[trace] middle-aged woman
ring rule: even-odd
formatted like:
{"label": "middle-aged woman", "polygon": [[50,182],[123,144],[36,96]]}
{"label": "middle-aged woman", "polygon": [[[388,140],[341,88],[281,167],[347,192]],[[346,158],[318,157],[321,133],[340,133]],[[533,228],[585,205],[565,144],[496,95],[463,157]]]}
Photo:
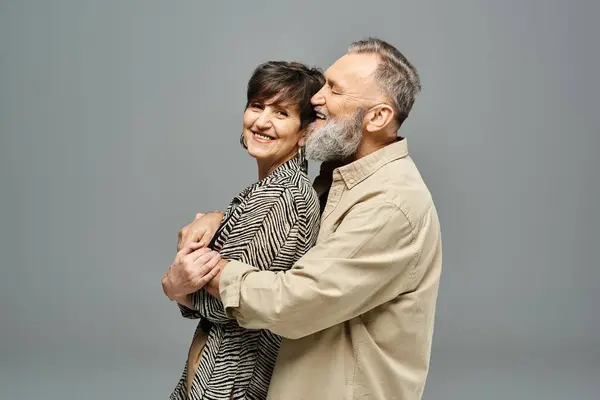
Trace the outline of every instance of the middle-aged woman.
{"label": "middle-aged woman", "polygon": [[[209,229],[205,243],[228,259],[234,259],[265,269],[280,271],[287,270],[314,245],[318,233],[320,214],[318,199],[307,175],[307,164],[303,156],[304,134],[308,125],[314,118],[314,111],[309,99],[324,85],[325,79],[320,71],[295,62],[266,62],[256,68],[249,81],[247,89],[247,102],[243,118],[243,131],[240,141],[249,154],[257,160],[259,180],[242,191],[232,200],[224,214],[214,213],[207,225],[215,226],[216,231]],[[246,330],[225,315],[222,303],[202,289],[187,296],[172,299],[177,301],[184,317],[200,319],[181,378],[170,399],[265,399],[281,340],[277,335],[265,330]],[[185,249],[181,249],[176,258],[194,257],[194,252],[185,257]],[[163,280],[163,288],[170,277],[168,271]]]}

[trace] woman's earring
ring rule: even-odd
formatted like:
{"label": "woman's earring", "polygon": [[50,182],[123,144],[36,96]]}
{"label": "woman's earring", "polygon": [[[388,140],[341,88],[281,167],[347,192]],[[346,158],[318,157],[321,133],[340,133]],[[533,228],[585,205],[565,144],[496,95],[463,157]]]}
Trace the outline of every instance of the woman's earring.
{"label": "woman's earring", "polygon": [[247,150],[248,148],[245,142],[244,138],[244,134],[242,133],[240,137],[240,144],[243,148]]}
{"label": "woman's earring", "polygon": [[305,150],[305,146],[299,146],[297,154],[297,156],[300,162],[303,169],[307,170],[308,168],[308,163],[306,159]]}

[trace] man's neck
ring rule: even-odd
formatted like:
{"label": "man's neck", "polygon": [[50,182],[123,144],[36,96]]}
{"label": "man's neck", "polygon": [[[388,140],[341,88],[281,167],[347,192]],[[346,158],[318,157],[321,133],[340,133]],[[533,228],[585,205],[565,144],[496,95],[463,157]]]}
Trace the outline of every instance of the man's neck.
{"label": "man's neck", "polygon": [[363,140],[359,146],[353,158],[353,162],[367,156],[383,148],[388,145],[395,143],[398,139],[398,137],[394,135],[388,135],[382,140]]}

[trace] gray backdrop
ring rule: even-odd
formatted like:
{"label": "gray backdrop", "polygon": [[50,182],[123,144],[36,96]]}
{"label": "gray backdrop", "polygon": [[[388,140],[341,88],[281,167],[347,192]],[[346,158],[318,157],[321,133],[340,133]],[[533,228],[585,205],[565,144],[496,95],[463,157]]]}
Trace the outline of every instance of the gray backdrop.
{"label": "gray backdrop", "polygon": [[271,59],[297,60],[327,68],[353,41],[373,34],[392,42],[411,59],[421,73],[424,90],[402,132],[441,212],[444,243],[444,264],[430,374],[425,399],[597,399],[599,390],[600,366],[599,213],[592,208],[600,202],[598,175],[599,111],[598,2],[590,1],[338,1],[286,1],[222,2],[137,0],[85,1],[0,1],[0,255],[0,399],[166,399],[178,379],[195,324],[180,317],[175,305],[163,296],[159,280],[174,256],[177,230],[199,211],[225,207],[233,195],[257,178],[255,163],[238,147],[247,78],[258,63]]}

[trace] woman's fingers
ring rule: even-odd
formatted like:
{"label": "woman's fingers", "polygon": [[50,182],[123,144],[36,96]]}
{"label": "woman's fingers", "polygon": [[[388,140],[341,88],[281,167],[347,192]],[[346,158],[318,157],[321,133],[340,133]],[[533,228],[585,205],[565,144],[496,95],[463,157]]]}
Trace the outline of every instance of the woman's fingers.
{"label": "woman's fingers", "polygon": [[213,235],[207,228],[199,242],[202,247],[205,247],[209,245]]}

